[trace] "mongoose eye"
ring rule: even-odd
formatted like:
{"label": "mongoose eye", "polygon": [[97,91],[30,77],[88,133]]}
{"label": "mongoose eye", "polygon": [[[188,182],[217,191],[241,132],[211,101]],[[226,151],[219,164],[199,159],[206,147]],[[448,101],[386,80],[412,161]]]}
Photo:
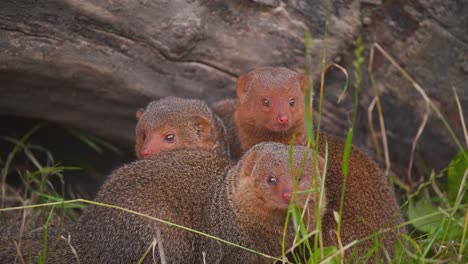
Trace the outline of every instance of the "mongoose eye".
{"label": "mongoose eye", "polygon": [[171,142],[175,139],[175,135],[173,133],[169,133],[165,135],[164,140],[168,142]]}
{"label": "mongoose eye", "polygon": [[263,106],[268,107],[269,107],[270,103],[270,101],[269,100],[265,98],[265,99],[262,100],[262,102]]}
{"label": "mongoose eye", "polygon": [[142,136],[142,140],[145,141],[146,139],[146,133],[143,133]]}
{"label": "mongoose eye", "polygon": [[276,179],[278,178],[274,177],[271,176],[267,178],[267,183],[272,185],[276,185],[278,180]]}
{"label": "mongoose eye", "polygon": [[292,108],[295,104],[295,99],[294,98],[290,98],[289,103],[289,104]]}

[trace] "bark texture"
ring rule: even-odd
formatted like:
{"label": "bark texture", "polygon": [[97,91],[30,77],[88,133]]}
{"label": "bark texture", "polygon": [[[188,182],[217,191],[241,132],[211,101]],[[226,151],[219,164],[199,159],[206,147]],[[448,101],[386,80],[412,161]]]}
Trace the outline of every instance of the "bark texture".
{"label": "bark texture", "polygon": [[[452,88],[457,89],[463,107],[468,107],[468,91],[466,84],[468,73],[468,6],[464,1],[404,0],[347,0],[331,1],[331,6],[327,7],[327,1],[273,0],[229,1],[179,0],[169,1],[147,0],[46,0],[42,1],[22,0],[1,0],[0,8],[0,114],[38,118],[75,126],[125,145],[134,143],[135,111],[153,99],[169,95],[204,99],[210,103],[235,96],[235,83],[237,76],[259,66],[283,66],[300,71],[304,64],[304,28],[308,28],[312,34],[313,76],[317,87],[322,59],[328,8],[329,8],[326,62],[336,62],[346,67],[353,81],[354,44],[358,34],[362,34],[366,50],[359,110],[360,112],[355,141],[356,145],[372,147],[367,120],[367,110],[374,97],[366,71],[370,45],[376,41],[420,84],[446,117],[461,139],[462,130]],[[380,54],[376,52],[373,68],[383,107],[392,162],[403,174],[408,164],[412,141],[424,116],[425,106],[422,97],[402,75]],[[337,98],[344,84],[343,74],[333,69],[327,74],[324,101],[323,127],[342,136],[348,129],[353,100],[351,89],[341,103],[337,103]],[[419,144],[418,156],[426,165],[436,169],[443,168],[456,152],[456,145],[432,112]]]}

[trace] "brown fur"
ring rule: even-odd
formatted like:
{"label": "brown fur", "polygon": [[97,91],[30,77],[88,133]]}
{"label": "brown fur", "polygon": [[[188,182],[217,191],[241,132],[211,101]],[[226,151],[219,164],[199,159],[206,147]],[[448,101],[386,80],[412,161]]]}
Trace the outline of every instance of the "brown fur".
{"label": "brown fur", "polygon": [[[122,207],[198,230],[205,231],[205,219],[208,214],[205,208],[210,204],[216,187],[230,168],[228,160],[210,151],[187,149],[181,150],[166,151],[154,156],[125,165],[112,173],[97,194],[95,201]],[[79,219],[65,227],[64,236],[70,235],[72,245],[76,251],[81,263],[137,263],[155,238],[162,245],[167,263],[202,263],[202,253],[196,249],[204,237],[147,218],[119,210],[90,204]],[[77,263],[69,247],[62,241],[51,254],[48,263]],[[38,252],[42,249],[42,232],[28,235],[23,253],[26,254],[31,248]],[[12,255],[7,257],[0,252],[0,263],[11,263]],[[143,263],[154,263],[151,251]],[[156,259],[159,255],[158,245],[155,249]],[[12,242],[8,245],[14,249]]]}
{"label": "brown fur", "polygon": [[[289,155],[288,151],[289,146],[271,142],[256,145],[245,154],[235,167],[230,170],[227,177],[215,194],[215,202],[211,207],[210,211],[212,230],[212,234],[245,247],[270,255],[280,257],[282,250],[282,239],[289,200],[285,194],[291,192],[293,183],[291,176],[291,170],[288,164]],[[211,241],[210,250],[222,253],[215,258],[220,259],[220,263],[272,263],[272,260],[229,245]],[[317,182],[321,182],[320,172],[323,168],[323,159],[319,159],[318,171],[314,170],[310,152],[304,166],[304,171],[297,186],[297,191],[310,190],[313,186],[313,177],[317,177]],[[310,233],[315,228],[317,208],[316,193],[312,191],[304,219]],[[301,146],[295,146],[293,150],[293,167],[296,174],[301,164],[306,148]],[[285,239],[286,250],[293,245],[294,235],[292,228],[292,219]],[[298,204],[303,208],[307,199],[307,194],[297,195]],[[275,177],[278,181],[273,185],[268,183],[269,177]],[[327,203],[325,195],[323,199],[322,214]],[[317,192],[324,195],[327,190],[321,190]]]}
{"label": "brown fur", "polygon": [[[230,131],[229,140],[232,147],[231,150],[236,150],[235,146],[243,146],[232,153],[232,157],[236,157],[252,145],[265,141],[289,143],[294,130],[297,131],[297,144],[306,144],[306,133],[304,119],[304,106],[298,104],[291,120],[295,120],[291,129],[283,133],[277,133],[268,129],[267,125],[272,119],[271,113],[262,108],[261,99],[270,94],[274,94],[285,100],[292,95],[302,98],[295,103],[303,100],[303,76],[283,68],[258,68],[239,78],[237,88],[238,100],[224,100],[214,106],[214,111],[220,115]],[[401,222],[395,195],[385,176],[373,160],[367,155],[353,146],[349,163],[349,173],[346,187],[341,236],[343,245],[372,234],[381,229],[393,226]],[[333,211],[339,211],[339,205],[342,189],[342,161],[345,141],[321,131],[319,153],[323,158],[325,154],[325,142],[328,141],[329,147],[328,169],[326,185],[328,205],[323,223],[324,239],[325,245],[337,245],[334,230],[336,230],[336,223],[333,216]],[[392,256],[397,232],[393,231],[380,236],[387,250]],[[373,245],[374,241],[370,240],[355,247],[360,255],[367,252]],[[289,86],[289,92],[285,92]],[[347,251],[348,255],[352,249]]]}
{"label": "brown fur", "polygon": [[[17,235],[13,235],[4,237],[0,241],[0,263],[38,263],[38,256],[41,255],[42,259],[44,259],[43,250],[44,241],[46,241],[46,263],[52,264],[69,263],[71,264],[78,263],[76,256],[73,252],[73,247],[67,241],[67,233],[52,227],[47,232],[41,227],[28,232],[24,236],[19,239]],[[44,239],[44,234],[47,233],[47,240]],[[89,262],[93,264],[97,262]],[[28,262],[30,260],[33,262]]]}
{"label": "brown fur", "polygon": [[236,125],[234,121],[234,114],[238,103],[236,99],[226,99],[215,103],[212,107],[213,112],[222,120],[226,128],[227,133],[227,137],[230,151],[230,156],[233,162],[237,162],[241,157],[243,152],[239,139]]}
{"label": "brown fur", "polygon": [[186,99],[174,97],[166,97],[149,103],[146,109],[140,109],[135,113],[138,121],[136,128],[136,140],[135,149],[136,155],[140,158],[146,158],[150,156],[167,150],[187,148],[196,148],[200,149],[213,150],[221,155],[229,155],[228,144],[226,134],[226,130],[222,122],[211,110],[204,102],[194,99]]}
{"label": "brown fur", "polygon": [[[370,235],[380,230],[395,226],[401,222],[398,205],[393,190],[384,174],[375,162],[365,153],[353,146],[351,151],[342,217],[341,236],[341,241],[344,246],[352,242]],[[328,142],[328,162],[325,186],[327,193],[327,210],[322,220],[323,234],[325,245],[337,245],[335,232],[337,228],[333,215],[334,210],[338,213],[343,182],[342,166],[344,147],[344,141],[334,136],[321,132],[319,143],[319,155],[325,156],[325,144]],[[389,253],[393,256],[394,246],[398,230],[394,230],[378,236]],[[374,246],[374,241],[371,239],[347,251],[349,256],[351,251],[356,250],[360,257]],[[378,252],[383,253],[382,248]]]}
{"label": "brown fur", "polygon": [[[104,184],[96,197],[97,202],[119,206],[230,240],[236,243],[273,255],[280,255],[282,235],[288,202],[292,194],[292,181],[289,175],[288,158],[288,146],[270,143],[260,145],[252,149],[240,163],[231,169],[228,160],[212,152],[191,149],[167,151],[153,157],[128,164],[115,171]],[[136,263],[148,248],[155,238],[158,242],[154,258],[151,250],[143,263],[161,262],[159,246],[163,247],[166,263],[203,263],[203,251],[208,263],[269,263],[271,260],[237,249],[197,234],[163,224],[147,218],[119,210],[91,204],[77,221],[66,226],[63,236],[70,237],[70,246],[64,239],[60,239],[54,248],[55,237],[59,237],[55,229],[48,233],[53,238],[47,245],[51,251],[47,263],[77,263],[76,256],[72,253],[71,246],[75,249],[81,263]],[[22,258],[27,259],[28,252],[33,252],[33,262],[38,261],[35,257],[42,249],[42,229],[24,236],[22,246]],[[12,241],[1,241],[0,246],[8,249],[0,253],[0,263],[11,263],[16,255],[16,250]],[[299,182],[298,190],[310,189],[313,169],[310,159],[306,163],[306,171]],[[315,221],[315,196],[311,195],[306,216],[310,221],[309,227],[313,229]],[[306,148],[299,146],[294,149],[294,166],[297,170]],[[291,229],[286,241],[290,245],[294,236]],[[276,177],[276,184],[267,183],[268,177]],[[303,195],[298,198],[301,205],[305,204]]]}
{"label": "brown fur", "polygon": [[[229,132],[228,136],[231,149],[231,155],[234,160],[238,160],[242,154],[258,142],[271,141],[289,144],[295,132],[296,134],[296,143],[301,144],[306,144],[306,137],[304,125],[304,103],[305,79],[304,75],[285,68],[275,67],[262,67],[253,70],[246,74],[241,75],[237,82],[237,100],[224,100],[214,105],[213,111],[222,118]],[[263,105],[264,98],[270,101],[268,106]],[[281,124],[280,119],[287,118],[287,124]],[[294,99],[294,106],[289,105],[290,99]]]}

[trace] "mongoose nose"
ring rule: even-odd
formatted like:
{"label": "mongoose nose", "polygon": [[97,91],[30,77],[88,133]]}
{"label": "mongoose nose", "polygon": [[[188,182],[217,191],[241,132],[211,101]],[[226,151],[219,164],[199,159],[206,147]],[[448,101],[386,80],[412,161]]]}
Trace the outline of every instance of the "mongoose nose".
{"label": "mongoose nose", "polygon": [[291,197],[291,193],[289,192],[283,192],[282,197],[282,198],[284,201],[289,202]]}
{"label": "mongoose nose", "polygon": [[282,124],[283,125],[287,124],[289,120],[287,115],[283,114],[279,114],[277,119],[278,123]]}
{"label": "mongoose nose", "polygon": [[145,158],[149,156],[151,154],[149,150],[149,149],[144,148],[144,150],[143,148],[140,152],[140,156]]}

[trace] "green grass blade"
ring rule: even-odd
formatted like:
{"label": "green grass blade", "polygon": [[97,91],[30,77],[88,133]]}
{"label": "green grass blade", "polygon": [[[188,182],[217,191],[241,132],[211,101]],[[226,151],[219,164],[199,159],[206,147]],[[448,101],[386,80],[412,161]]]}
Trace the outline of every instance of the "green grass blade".
{"label": "green grass blade", "polygon": [[35,126],[24,135],[18,142],[14,147],[12,151],[10,152],[3,168],[2,167],[1,178],[2,183],[1,190],[2,190],[1,207],[4,207],[5,192],[6,184],[6,177],[7,175],[11,164],[18,151],[23,147],[25,143],[41,126],[40,124],[39,124]]}
{"label": "green grass blade", "polygon": [[364,60],[362,56],[362,53],[364,50],[362,43],[361,35],[359,35],[356,41],[355,60],[353,61],[354,69],[355,69],[354,74],[355,79],[354,84],[354,108],[353,113],[352,124],[347,135],[344,151],[342,164],[343,180],[342,191],[340,201],[339,215],[339,219],[338,223],[337,230],[338,239],[340,240],[341,225],[342,214],[344,203],[345,196],[346,184],[348,173],[348,164],[352,143],[353,136],[357,113],[359,101],[359,97],[361,77],[361,66]]}
{"label": "green grass blade", "polygon": [[312,39],[310,31],[305,31],[305,38],[304,36],[305,42],[306,53],[305,68],[305,74],[307,81],[304,99],[305,111],[305,121],[304,119],[308,141],[308,146],[315,146],[314,140],[313,123],[313,102],[312,97],[313,99],[312,86],[313,82],[311,74],[311,57]]}

